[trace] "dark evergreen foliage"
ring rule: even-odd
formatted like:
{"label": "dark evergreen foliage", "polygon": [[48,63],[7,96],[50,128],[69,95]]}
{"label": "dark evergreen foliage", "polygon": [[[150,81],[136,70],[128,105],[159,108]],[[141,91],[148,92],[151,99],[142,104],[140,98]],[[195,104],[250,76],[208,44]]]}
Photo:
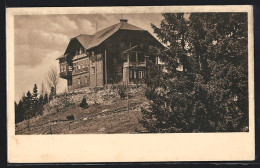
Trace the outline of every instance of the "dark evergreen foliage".
{"label": "dark evergreen foliage", "polygon": [[160,40],[165,44],[166,48],[153,48],[149,55],[153,58],[158,57],[165,64],[161,65],[155,65],[148,62],[148,72],[146,96],[151,102],[151,109],[143,109],[144,118],[142,122],[149,132],[204,132],[227,131],[248,131],[248,67],[247,63],[248,56],[247,17],[247,13],[201,13],[181,14],[165,13],[163,19],[159,28],[154,25],[152,27]]}
{"label": "dark evergreen foliage", "polygon": [[84,97],[81,102],[80,105],[80,107],[87,109],[88,107],[88,103],[86,102],[86,98]]}
{"label": "dark evergreen foliage", "polygon": [[32,94],[29,90],[27,93],[27,94],[22,97],[18,104],[15,101],[15,123],[18,123],[24,120],[26,120],[38,115],[42,115],[43,113],[44,107],[43,107],[47,102],[48,104],[48,94],[46,93],[43,98],[43,95],[40,95],[38,99],[38,92],[37,85],[35,84],[33,89],[33,93]]}
{"label": "dark evergreen foliage", "polygon": [[126,90],[126,86],[122,85],[118,87],[118,93],[120,97],[120,99],[125,99],[126,95],[127,97]]}

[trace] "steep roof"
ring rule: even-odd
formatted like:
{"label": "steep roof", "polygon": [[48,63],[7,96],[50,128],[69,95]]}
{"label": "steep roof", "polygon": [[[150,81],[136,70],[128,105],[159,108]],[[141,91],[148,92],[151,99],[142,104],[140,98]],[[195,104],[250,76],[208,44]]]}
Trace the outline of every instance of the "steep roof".
{"label": "steep roof", "polygon": [[85,49],[90,49],[90,48],[98,46],[100,44],[108,38],[119,30],[132,30],[143,31],[147,31],[140,28],[130,24],[125,21],[121,21],[120,23],[116,24],[99,31],[92,35],[89,35],[81,34],[75,37],[82,45]]}

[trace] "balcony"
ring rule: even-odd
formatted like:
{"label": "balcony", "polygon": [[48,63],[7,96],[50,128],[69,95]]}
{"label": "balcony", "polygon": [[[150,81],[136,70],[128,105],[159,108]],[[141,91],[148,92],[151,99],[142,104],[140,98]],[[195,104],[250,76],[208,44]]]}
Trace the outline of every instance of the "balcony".
{"label": "balcony", "polygon": [[90,72],[89,71],[89,68],[87,67],[83,67],[85,68],[78,69],[74,69],[72,72],[72,74],[86,73]]}
{"label": "balcony", "polygon": [[131,62],[127,63],[129,62],[124,62],[123,66],[124,68],[129,67],[146,67],[146,63],[144,62],[137,63],[135,62]]}
{"label": "balcony", "polygon": [[60,72],[60,77],[66,79],[70,77],[71,77],[72,73],[72,71],[62,71],[64,72]]}

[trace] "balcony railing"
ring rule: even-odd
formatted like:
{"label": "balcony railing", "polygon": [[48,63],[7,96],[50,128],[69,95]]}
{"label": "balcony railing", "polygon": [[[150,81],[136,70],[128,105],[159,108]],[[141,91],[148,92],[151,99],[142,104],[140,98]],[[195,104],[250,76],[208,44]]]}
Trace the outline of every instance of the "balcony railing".
{"label": "balcony railing", "polygon": [[127,63],[129,62],[124,62],[123,66],[124,68],[127,67],[131,66],[130,67],[132,66],[133,68],[133,66],[138,67],[146,67],[146,66],[145,62],[141,62],[137,64],[136,62],[131,62]]}
{"label": "balcony railing", "polygon": [[60,72],[60,77],[62,78],[66,78],[72,75],[72,71],[62,71],[64,72]]}
{"label": "balcony railing", "polygon": [[82,73],[83,72],[87,72],[88,73],[89,72],[89,68],[88,67],[85,67],[80,69],[75,69],[71,72],[74,74]]}

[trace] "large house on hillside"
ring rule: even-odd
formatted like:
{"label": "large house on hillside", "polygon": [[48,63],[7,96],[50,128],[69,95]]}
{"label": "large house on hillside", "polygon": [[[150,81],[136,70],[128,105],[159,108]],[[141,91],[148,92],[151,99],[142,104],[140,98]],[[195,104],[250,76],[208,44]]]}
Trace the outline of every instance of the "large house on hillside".
{"label": "large house on hillside", "polygon": [[[60,66],[60,77],[66,79],[69,91],[80,88],[106,85],[111,84],[128,84],[143,83],[145,78],[147,77],[146,70],[146,64],[149,59],[148,53],[150,46],[163,46],[147,31],[128,23],[126,19],[121,19],[119,23],[111,26],[99,31],[92,35],[81,34],[71,39],[64,54],[58,58]],[[151,60],[155,62],[157,60]]]}

